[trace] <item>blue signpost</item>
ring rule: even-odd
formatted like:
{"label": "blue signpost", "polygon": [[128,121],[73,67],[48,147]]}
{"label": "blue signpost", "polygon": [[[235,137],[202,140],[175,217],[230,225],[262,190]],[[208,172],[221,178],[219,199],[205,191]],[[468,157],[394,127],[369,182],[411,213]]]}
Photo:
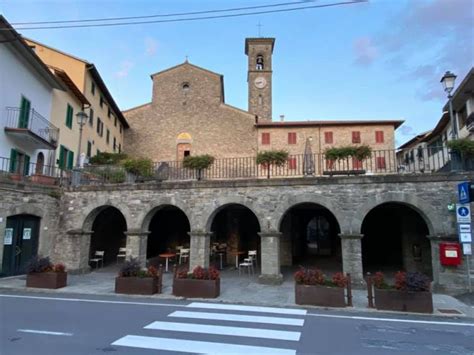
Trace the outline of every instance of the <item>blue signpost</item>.
{"label": "blue signpost", "polygon": [[459,203],[464,204],[469,203],[471,202],[470,189],[470,183],[468,182],[465,182],[458,184],[458,197]]}
{"label": "blue signpost", "polygon": [[[468,280],[469,290],[471,293],[472,289],[471,285],[470,266],[470,259],[472,238],[471,223],[471,213],[470,208],[471,196],[471,192],[470,190],[471,186],[470,182],[463,182],[458,185],[458,198],[459,204],[456,204],[456,217],[458,225],[458,231],[459,239],[463,247],[463,253],[466,257],[467,261]],[[472,196],[474,199],[474,192]]]}

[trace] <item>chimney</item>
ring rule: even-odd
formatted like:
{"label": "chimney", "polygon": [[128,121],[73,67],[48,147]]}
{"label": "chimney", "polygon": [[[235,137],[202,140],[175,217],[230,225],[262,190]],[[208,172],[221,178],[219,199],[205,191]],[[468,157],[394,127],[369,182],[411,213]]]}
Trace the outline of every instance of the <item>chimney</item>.
{"label": "chimney", "polygon": [[284,122],[285,116],[286,115],[280,115],[280,121],[283,122]]}

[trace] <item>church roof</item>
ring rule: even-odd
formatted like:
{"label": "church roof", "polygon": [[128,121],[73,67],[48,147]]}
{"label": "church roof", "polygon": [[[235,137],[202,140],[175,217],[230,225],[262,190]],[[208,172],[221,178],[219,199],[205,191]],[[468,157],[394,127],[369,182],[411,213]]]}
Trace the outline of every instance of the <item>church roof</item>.
{"label": "church roof", "polygon": [[169,71],[171,71],[184,66],[189,66],[196,69],[203,71],[209,74],[217,76],[222,78],[224,76],[221,74],[219,74],[209,70],[190,63],[186,60],[186,61],[182,63],[177,65],[163,70],[150,75],[151,79],[152,78],[155,76],[160,75]]}
{"label": "church roof", "polygon": [[256,123],[256,127],[266,128],[289,127],[306,127],[323,126],[346,125],[393,125],[395,129],[404,123],[404,120],[323,120],[325,121],[319,120],[321,121],[297,121],[275,122],[262,122]]}

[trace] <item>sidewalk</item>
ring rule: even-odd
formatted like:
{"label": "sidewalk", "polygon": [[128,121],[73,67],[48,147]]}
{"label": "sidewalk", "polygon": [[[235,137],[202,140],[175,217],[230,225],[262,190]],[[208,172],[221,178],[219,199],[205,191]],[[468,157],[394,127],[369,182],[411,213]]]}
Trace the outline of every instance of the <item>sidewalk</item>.
{"label": "sidewalk", "polygon": [[[222,270],[221,275],[221,295],[214,301],[227,303],[285,307],[298,307],[294,300],[294,282],[291,273],[285,274],[283,283],[278,286],[263,285],[258,283],[258,276],[248,276],[243,273],[240,277],[237,270]],[[83,275],[68,275],[68,286],[55,290],[25,288],[26,276],[22,275],[0,279],[0,294],[2,290],[38,292],[52,292],[59,294],[108,295],[106,296],[116,295],[114,291],[114,280],[119,268],[114,265]],[[439,316],[457,316],[474,318],[474,307],[464,303],[452,296],[441,294],[433,294],[433,301],[435,310],[433,314]],[[343,309],[349,311],[378,311],[367,308],[367,290],[353,290],[353,307]],[[172,272],[164,273],[163,284],[163,294],[148,296],[131,296],[140,297],[162,299],[179,299],[172,295]]]}

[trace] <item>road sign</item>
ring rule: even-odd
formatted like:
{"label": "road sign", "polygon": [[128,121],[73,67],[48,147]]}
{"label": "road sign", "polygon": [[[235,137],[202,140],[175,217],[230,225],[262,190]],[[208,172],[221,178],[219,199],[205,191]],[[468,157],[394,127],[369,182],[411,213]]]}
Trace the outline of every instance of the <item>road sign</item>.
{"label": "road sign", "polygon": [[470,205],[468,204],[456,204],[456,215],[457,223],[466,223],[470,224],[471,222],[471,216]]}
{"label": "road sign", "polygon": [[469,224],[458,224],[458,229],[459,239],[461,243],[468,243],[472,242],[472,236],[471,225]]}
{"label": "road sign", "polygon": [[458,197],[459,203],[469,203],[471,202],[470,191],[470,183],[468,182],[464,182],[459,184],[458,185]]}
{"label": "road sign", "polygon": [[463,248],[463,254],[466,255],[472,255],[472,248],[470,243],[464,243],[462,244]]}

